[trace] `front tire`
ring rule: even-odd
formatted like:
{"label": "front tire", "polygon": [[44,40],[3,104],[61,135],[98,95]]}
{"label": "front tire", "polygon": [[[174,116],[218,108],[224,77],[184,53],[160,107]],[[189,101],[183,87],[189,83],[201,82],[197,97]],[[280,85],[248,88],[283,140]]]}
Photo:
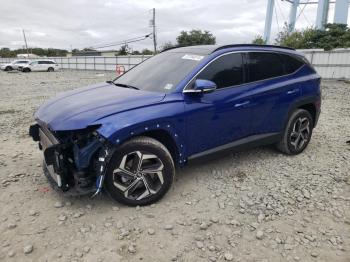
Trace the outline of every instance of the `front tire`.
{"label": "front tire", "polygon": [[50,72],[54,72],[54,68],[50,67],[50,69],[49,67],[47,71]]}
{"label": "front tire", "polygon": [[14,69],[10,66],[7,66],[5,69],[5,71],[12,71]]}
{"label": "front tire", "polygon": [[131,206],[152,204],[162,198],[172,185],[175,173],[175,169],[173,160],[167,148],[161,143],[153,138],[145,137],[137,137],[126,142],[117,149],[107,166],[106,174],[105,187],[108,194],[115,200],[121,203]]}
{"label": "front tire", "polygon": [[22,71],[23,72],[27,73],[31,71],[29,68],[23,68]]}
{"label": "front tire", "polygon": [[283,153],[290,155],[295,155],[301,153],[306,148],[310,141],[312,135],[313,127],[313,119],[310,113],[303,109],[298,109],[293,112],[289,119],[281,140],[277,145],[277,148]]}

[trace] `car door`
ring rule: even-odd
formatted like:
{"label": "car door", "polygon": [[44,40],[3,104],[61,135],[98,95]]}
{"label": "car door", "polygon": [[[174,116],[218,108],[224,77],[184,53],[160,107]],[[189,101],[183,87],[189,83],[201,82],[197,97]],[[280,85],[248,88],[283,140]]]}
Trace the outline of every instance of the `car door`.
{"label": "car door", "polygon": [[48,66],[48,62],[46,61],[39,61],[39,70],[42,71],[47,71]]}
{"label": "car door", "polygon": [[269,52],[248,52],[245,56],[247,71],[247,80],[249,88],[251,91],[250,102],[251,100],[251,128],[252,134],[268,134],[272,135],[281,131],[285,117],[288,113],[289,101],[300,96],[300,89],[298,81],[288,75],[283,57],[279,53]]}
{"label": "car door", "polygon": [[40,68],[39,61],[33,61],[32,63],[31,61],[30,67],[31,71],[40,71]]}
{"label": "car door", "polygon": [[[241,53],[230,53],[223,55],[212,61],[197,75],[195,79],[203,79],[210,80],[216,83],[218,89],[213,92],[201,94],[199,93],[184,93],[187,133],[188,155],[193,155],[231,142],[250,135],[250,104],[244,83],[245,79],[244,71],[243,58]],[[186,88],[191,88],[191,84]]]}

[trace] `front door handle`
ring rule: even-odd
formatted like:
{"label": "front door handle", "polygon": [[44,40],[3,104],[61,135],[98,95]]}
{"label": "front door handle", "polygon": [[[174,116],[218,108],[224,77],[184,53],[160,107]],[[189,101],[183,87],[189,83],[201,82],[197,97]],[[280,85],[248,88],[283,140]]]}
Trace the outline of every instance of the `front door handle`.
{"label": "front door handle", "polygon": [[249,101],[243,101],[245,102],[235,104],[234,107],[237,107],[235,108],[240,107],[250,104],[249,103],[251,102]]}
{"label": "front door handle", "polygon": [[298,88],[291,90],[287,91],[288,96],[289,94],[293,94],[299,92],[299,88]]}

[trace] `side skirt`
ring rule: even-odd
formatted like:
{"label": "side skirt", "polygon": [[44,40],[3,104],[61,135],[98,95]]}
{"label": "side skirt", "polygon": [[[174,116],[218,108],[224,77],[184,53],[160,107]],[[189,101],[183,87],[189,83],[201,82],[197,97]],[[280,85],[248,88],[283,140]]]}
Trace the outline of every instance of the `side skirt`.
{"label": "side skirt", "polygon": [[230,143],[213,148],[190,156],[188,158],[189,161],[200,158],[205,157],[209,157],[219,152],[223,154],[236,152],[252,148],[265,145],[277,143],[281,138],[281,134],[279,133],[266,133],[268,134],[264,134],[254,135],[237,140]]}

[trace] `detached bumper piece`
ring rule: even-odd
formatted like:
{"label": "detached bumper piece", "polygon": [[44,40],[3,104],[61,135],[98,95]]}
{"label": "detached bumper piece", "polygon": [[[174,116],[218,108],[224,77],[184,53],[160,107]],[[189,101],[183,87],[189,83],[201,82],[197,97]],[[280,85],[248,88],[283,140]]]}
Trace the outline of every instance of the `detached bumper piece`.
{"label": "detached bumper piece", "polygon": [[[91,168],[91,166],[84,168],[77,167],[76,161],[82,159],[76,159],[77,153],[73,151],[74,145],[70,142],[61,142],[51,131],[46,128],[36,124],[29,127],[29,134],[34,140],[39,142],[39,148],[44,152],[43,170],[50,183],[53,188],[64,193],[64,194],[73,196],[80,195],[91,194],[95,193],[97,189],[95,184],[96,178],[96,173]],[[100,148],[102,144],[99,147],[94,145],[93,149],[96,151]],[[88,154],[84,150],[83,153]],[[91,153],[90,158],[94,152]]]}

